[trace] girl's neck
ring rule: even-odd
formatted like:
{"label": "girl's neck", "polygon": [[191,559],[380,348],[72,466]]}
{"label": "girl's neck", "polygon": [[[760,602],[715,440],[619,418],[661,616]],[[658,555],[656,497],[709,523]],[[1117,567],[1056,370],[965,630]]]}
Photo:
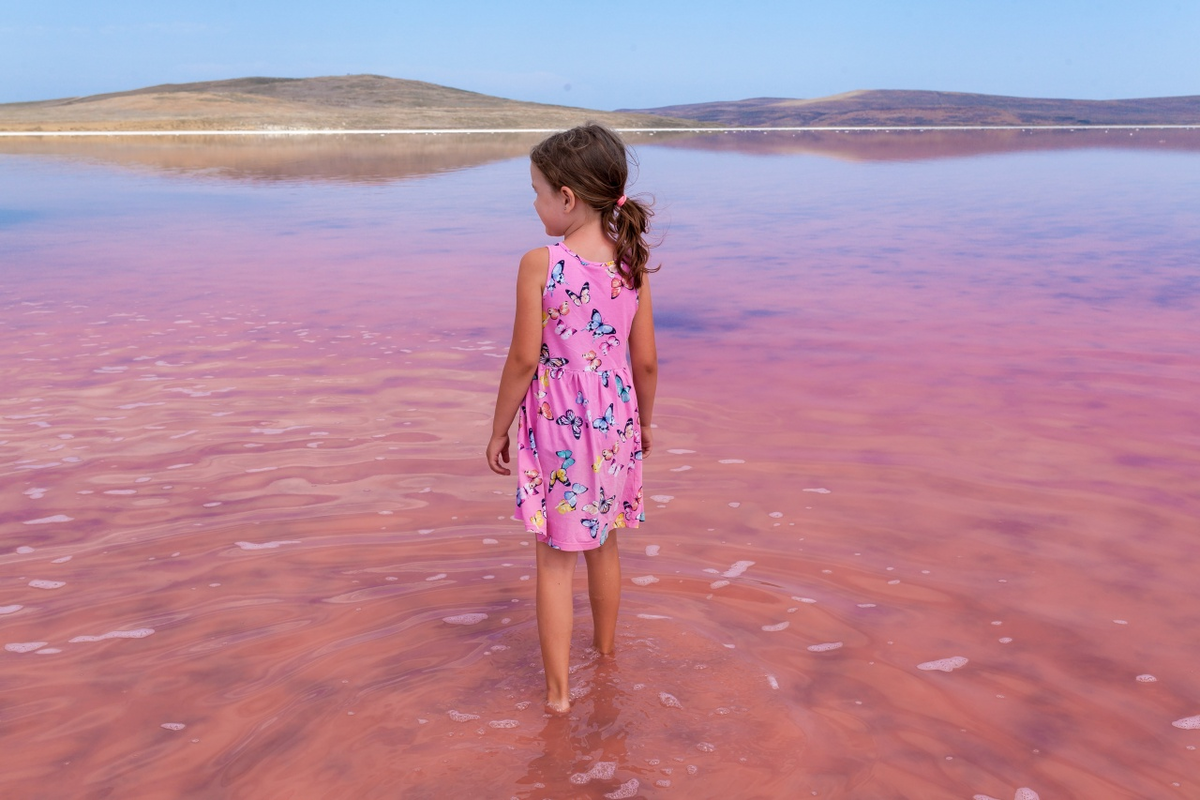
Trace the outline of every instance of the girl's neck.
{"label": "girl's neck", "polygon": [[563,243],[573,252],[587,261],[599,263],[605,263],[613,260],[615,255],[614,243],[606,236],[601,227],[598,213],[593,212],[593,216],[568,230],[563,237]]}

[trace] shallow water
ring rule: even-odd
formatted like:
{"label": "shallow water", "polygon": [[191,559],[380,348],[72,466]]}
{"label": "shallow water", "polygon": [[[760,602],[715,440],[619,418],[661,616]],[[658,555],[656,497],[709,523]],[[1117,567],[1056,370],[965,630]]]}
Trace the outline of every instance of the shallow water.
{"label": "shallow water", "polygon": [[578,584],[574,708],[569,718],[544,717],[532,599],[533,543],[510,518],[512,485],[487,471],[481,455],[508,333],[516,259],[544,239],[531,208],[523,141],[443,141],[326,142],[221,152],[202,141],[179,150],[5,144],[0,163],[0,672],[8,696],[1,719],[4,797],[947,797],[1183,797],[1197,796],[1199,608],[1193,593],[1200,499],[1200,242],[1196,144],[1177,132],[1169,146],[1064,148],[956,141],[940,159],[914,134],[907,150],[866,139],[795,145],[786,138],[640,139],[641,187],[657,193],[664,239],[654,284],[662,368],[645,527],[620,533],[626,586],[615,661],[591,659],[583,577]]}

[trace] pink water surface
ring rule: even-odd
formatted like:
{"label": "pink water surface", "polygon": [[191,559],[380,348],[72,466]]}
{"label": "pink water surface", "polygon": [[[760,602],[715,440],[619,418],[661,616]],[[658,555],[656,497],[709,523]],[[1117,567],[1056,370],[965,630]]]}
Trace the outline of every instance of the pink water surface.
{"label": "pink water surface", "polygon": [[626,593],[615,661],[591,659],[582,572],[577,596],[576,703],[568,718],[545,717],[532,597],[533,543],[511,519],[513,486],[487,472],[481,455],[509,329],[516,258],[541,239],[519,138],[300,142],[77,147],[8,144],[0,160],[0,650],[2,797],[164,798],[1012,797],[1024,787],[1044,797],[1199,797],[1200,691],[1195,577],[1200,509],[1200,247],[1196,147],[1175,133],[1169,149],[955,143],[932,161],[926,139],[878,158],[878,140],[639,139],[640,188],[658,195],[663,269],[654,279],[662,369],[655,455],[646,462],[647,525],[621,534]]}

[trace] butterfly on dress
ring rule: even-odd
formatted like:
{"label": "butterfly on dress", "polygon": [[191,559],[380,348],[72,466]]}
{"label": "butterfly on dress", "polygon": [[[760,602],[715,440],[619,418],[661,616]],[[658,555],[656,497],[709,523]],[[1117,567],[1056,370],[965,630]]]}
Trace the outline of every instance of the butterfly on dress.
{"label": "butterfly on dress", "polygon": [[608,388],[610,379],[610,370],[604,370],[597,373],[600,379],[603,386]]}
{"label": "butterfly on dress", "polygon": [[576,306],[582,306],[590,302],[590,289],[589,282],[585,282],[582,286],[578,295],[567,288],[566,292],[571,302]]}
{"label": "butterfly on dress", "polygon": [[564,272],[565,260],[559,260],[551,270],[548,279],[546,287],[543,294],[551,294],[556,286],[563,284],[564,278]]}
{"label": "butterfly on dress", "polygon": [[611,281],[611,298],[616,299],[620,294],[622,290],[628,288],[624,280],[620,277],[613,277]]}
{"label": "butterfly on dress", "polygon": [[588,486],[578,483],[573,483],[570,490],[565,491],[563,500],[557,505],[557,510],[562,514],[566,514],[575,510],[579,495],[587,491]]}
{"label": "butterfly on dress", "polygon": [[538,411],[539,415],[548,420],[553,420],[553,413],[548,402],[543,401],[540,406]]}
{"label": "butterfly on dress", "polygon": [[544,314],[542,326],[545,327],[551,319],[556,320],[570,313],[570,305],[568,301],[564,301],[561,305],[556,307],[552,307],[546,310]]}
{"label": "butterfly on dress", "polygon": [[572,409],[568,409],[564,414],[560,416],[555,420],[558,425],[569,425],[576,440],[580,439],[582,431],[582,427],[585,422],[584,418],[577,415]]}
{"label": "butterfly on dress", "polygon": [[615,501],[615,497],[607,496],[602,486],[600,488],[599,493],[599,498],[583,507],[583,511],[594,515],[598,515],[606,514],[612,506]]}
{"label": "butterfly on dress", "polygon": [[584,518],[581,522],[585,528],[589,530],[590,534],[593,539],[598,538],[603,542],[606,537],[607,531],[607,526],[601,527],[599,519],[592,519]]}
{"label": "butterfly on dress", "polygon": [[518,488],[516,502],[519,508],[527,498],[538,494],[538,487],[542,485],[542,479],[536,469],[532,469],[523,471],[527,481]]}
{"label": "butterfly on dress", "polygon": [[609,473],[615,475],[619,470],[621,465],[615,462],[615,455],[619,452],[620,442],[615,442],[611,448],[606,448],[597,456],[593,466],[594,472],[598,472],[605,461],[614,462],[610,468]]}
{"label": "butterfly on dress", "polygon": [[587,405],[589,401],[583,394],[582,390],[577,391],[576,404],[581,405]]}
{"label": "butterfly on dress", "polygon": [[568,339],[579,331],[578,330],[567,325],[561,319],[556,323],[555,332],[563,339]]}
{"label": "butterfly on dress", "polygon": [[582,357],[585,363],[585,371],[597,372],[602,365],[602,361],[597,355],[595,351],[588,351],[582,354]]}
{"label": "butterfly on dress", "polygon": [[610,350],[620,346],[620,339],[615,336],[609,336],[600,343],[599,347],[602,355],[607,355]]}
{"label": "butterfly on dress", "polygon": [[602,432],[607,432],[610,427],[614,425],[615,421],[613,414],[614,404],[610,403],[604,415],[596,418],[592,420],[591,425],[593,428]]}
{"label": "butterfly on dress", "polygon": [[553,490],[556,484],[571,485],[566,472],[568,468],[576,463],[571,450],[557,450],[558,457],[563,459],[560,467],[554,470],[550,473],[549,484],[549,490]]}
{"label": "butterfly on dress", "polygon": [[618,395],[622,401],[628,403],[630,400],[630,386],[626,386],[619,375],[615,376]]}
{"label": "butterfly on dress", "polygon": [[623,430],[618,430],[618,435],[622,442],[626,442],[634,438],[636,434],[636,423],[634,418],[628,418]]}
{"label": "butterfly on dress", "polygon": [[545,528],[545,515],[544,510],[539,508],[530,516],[528,525],[532,525],[534,530],[544,532]]}
{"label": "butterfly on dress", "polygon": [[548,346],[543,341],[541,348],[539,360],[541,364],[548,368],[543,372],[556,379],[561,377],[564,369],[569,362],[569,359],[562,357],[551,357]]}
{"label": "butterfly on dress", "polygon": [[602,316],[598,309],[593,309],[591,319],[586,325],[587,330],[592,331],[593,338],[597,339],[604,336],[615,334],[616,330],[612,325],[603,322]]}

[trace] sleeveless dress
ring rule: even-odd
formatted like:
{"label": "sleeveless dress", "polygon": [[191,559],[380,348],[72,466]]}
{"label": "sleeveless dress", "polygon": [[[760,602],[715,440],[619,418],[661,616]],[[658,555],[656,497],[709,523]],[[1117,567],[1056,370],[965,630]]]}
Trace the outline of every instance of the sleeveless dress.
{"label": "sleeveless dress", "polygon": [[636,527],[643,521],[641,429],[628,355],[628,334],[638,306],[638,293],[625,284],[614,263],[589,262],[576,255],[562,243],[549,246],[549,269],[542,299],[543,329],[540,363],[518,413],[518,467],[517,514],[539,541],[561,550],[578,551],[600,547],[614,528]]}

